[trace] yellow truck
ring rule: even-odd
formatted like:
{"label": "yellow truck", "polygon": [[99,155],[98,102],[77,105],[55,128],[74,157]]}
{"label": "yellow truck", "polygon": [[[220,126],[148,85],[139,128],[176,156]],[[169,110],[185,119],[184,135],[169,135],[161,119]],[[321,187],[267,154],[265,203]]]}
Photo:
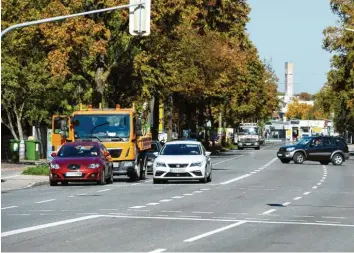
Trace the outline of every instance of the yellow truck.
{"label": "yellow truck", "polygon": [[52,149],[56,151],[66,142],[72,142],[80,140],[96,140],[101,142],[108,150],[113,161],[113,172],[115,176],[124,175],[128,176],[131,180],[136,181],[146,178],[147,170],[145,155],[142,154],[151,147],[152,140],[150,132],[143,137],[141,121],[138,117],[134,104],[132,108],[121,108],[117,103],[116,108],[102,108],[101,106],[97,109],[93,109],[91,104],[86,107],[80,105],[80,110],[73,112],[71,117],[64,115],[53,115],[52,120]]}

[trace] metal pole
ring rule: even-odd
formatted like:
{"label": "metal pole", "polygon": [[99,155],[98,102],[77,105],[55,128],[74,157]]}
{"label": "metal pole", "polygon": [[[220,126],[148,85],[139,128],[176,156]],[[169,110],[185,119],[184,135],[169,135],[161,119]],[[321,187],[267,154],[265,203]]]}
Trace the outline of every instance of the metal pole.
{"label": "metal pole", "polygon": [[3,35],[10,31],[14,29],[19,28],[35,25],[49,22],[58,21],[65,19],[81,16],[93,14],[110,11],[127,8],[135,6],[140,6],[146,3],[144,1],[140,3],[126,5],[116,6],[108,8],[79,13],[62,16],[60,16],[49,18],[33,21],[18,24],[11,26],[7,28],[1,32],[1,37],[2,39]]}

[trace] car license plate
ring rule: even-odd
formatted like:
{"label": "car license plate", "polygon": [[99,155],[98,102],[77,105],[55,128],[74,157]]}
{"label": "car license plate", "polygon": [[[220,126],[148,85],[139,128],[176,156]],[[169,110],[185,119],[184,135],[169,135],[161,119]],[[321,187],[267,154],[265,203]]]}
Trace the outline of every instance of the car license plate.
{"label": "car license plate", "polygon": [[68,177],[75,177],[82,176],[82,172],[67,172],[66,175]]}
{"label": "car license plate", "polygon": [[118,168],[119,166],[119,162],[113,162],[113,167]]}
{"label": "car license plate", "polygon": [[283,154],[278,154],[278,156],[283,156]]}
{"label": "car license plate", "polygon": [[250,143],[246,143],[246,145],[250,146],[252,144]]}
{"label": "car license plate", "polygon": [[182,169],[179,168],[175,169],[171,169],[171,172],[174,173],[184,173],[185,171],[185,169]]}

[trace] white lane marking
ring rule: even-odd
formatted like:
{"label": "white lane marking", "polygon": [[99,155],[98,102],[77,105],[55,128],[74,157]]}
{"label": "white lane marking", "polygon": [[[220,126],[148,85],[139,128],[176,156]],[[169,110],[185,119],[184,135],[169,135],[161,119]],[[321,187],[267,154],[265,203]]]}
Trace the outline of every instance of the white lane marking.
{"label": "white lane marking", "polygon": [[322,183],[325,181],[323,179],[319,181]]}
{"label": "white lane marking", "polygon": [[258,172],[249,172],[252,174],[256,174]]}
{"label": "white lane marking", "polygon": [[319,188],[317,187],[319,186],[315,186],[311,188],[316,189]]}
{"label": "white lane marking", "polygon": [[271,213],[277,210],[275,209],[270,209],[270,210],[263,212],[262,215],[266,215]]}
{"label": "white lane marking", "polygon": [[296,197],[292,200],[299,200],[303,197]]}
{"label": "white lane marking", "polygon": [[31,214],[7,214],[5,215],[18,216],[28,216]]}
{"label": "white lane marking", "polygon": [[149,252],[150,253],[160,253],[166,251],[166,249],[158,249],[154,250]]}
{"label": "white lane marking", "polygon": [[180,215],[176,217],[187,218],[201,218],[201,216],[188,216]]}
{"label": "white lane marking", "polygon": [[204,188],[199,190],[206,191],[211,190],[208,188]]}
{"label": "white lane marking", "polygon": [[307,195],[311,193],[312,192],[305,192],[304,195]]}
{"label": "white lane marking", "polygon": [[171,198],[175,199],[180,199],[184,197],[185,196],[175,196]]}
{"label": "white lane marking", "polygon": [[72,194],[71,196],[67,196],[70,198],[74,197]]}
{"label": "white lane marking", "polygon": [[192,193],[202,193],[204,191],[195,191]]}
{"label": "white lane marking", "polygon": [[223,219],[201,218],[193,218],[171,217],[166,217],[167,215],[145,216],[125,216],[105,215],[97,215],[100,217],[124,218],[127,219],[149,219],[154,220],[152,219],[163,220],[172,220],[193,221],[197,221],[218,222],[226,222],[243,221],[249,223],[271,224],[281,224],[302,225],[327,226],[342,227],[347,227],[354,228],[354,224],[337,224],[329,223],[299,222],[295,222],[273,221],[267,221],[257,220],[254,218],[249,218],[249,220],[243,220]]}
{"label": "white lane marking", "polygon": [[224,231],[243,224],[247,222],[245,221],[240,221],[238,222],[224,227],[205,233],[200,235],[184,240],[184,242],[192,242],[208,236]]}
{"label": "white lane marking", "polygon": [[161,203],[149,203],[145,205],[152,206],[159,205]]}
{"label": "white lane marking", "polygon": [[192,211],[192,213],[199,214],[211,214],[214,212],[210,212],[198,211]]}
{"label": "white lane marking", "polygon": [[163,199],[158,202],[169,202],[173,200],[170,199]]}
{"label": "white lane marking", "polygon": [[326,171],[326,166],[324,165],[323,166],[323,167]]}
{"label": "white lane marking", "polygon": [[329,219],[346,219],[346,217],[336,217],[326,216],[322,216],[322,218]]}
{"label": "white lane marking", "polygon": [[182,194],[186,196],[191,196],[195,194],[185,193],[187,194]]}
{"label": "white lane marking", "polygon": [[316,216],[312,216],[300,215],[293,215],[292,217],[306,218],[312,218]]}
{"label": "white lane marking", "polygon": [[258,169],[254,171],[259,172],[262,170]]}
{"label": "white lane marking", "polygon": [[111,215],[131,215],[133,214],[119,213],[108,213]]}
{"label": "white lane marking", "polygon": [[133,209],[133,211],[146,212],[150,212],[150,210],[144,209]]}
{"label": "white lane marking", "polygon": [[286,202],[281,205],[286,206],[292,203],[290,202]]}
{"label": "white lane marking", "polygon": [[227,213],[225,214],[232,215],[246,215],[249,213]]}
{"label": "white lane marking", "polygon": [[332,223],[339,224],[342,222],[330,221],[316,221],[316,223]]}
{"label": "white lane marking", "polygon": [[180,213],[183,211],[171,211],[167,210],[163,210],[160,212],[171,213]]}
{"label": "white lane marking", "polygon": [[113,189],[105,189],[97,191],[98,192],[103,192],[108,191]]}
{"label": "white lane marking", "polygon": [[238,156],[225,160],[217,163],[213,163],[212,165],[217,165],[228,161],[244,156],[242,155],[238,155]]}
{"label": "white lane marking", "polygon": [[318,186],[322,185],[320,184],[322,183],[317,183]]}
{"label": "white lane marking", "polygon": [[14,175],[12,176],[3,177],[0,179],[4,179],[16,177],[21,176],[19,175]]}
{"label": "white lane marking", "polygon": [[2,210],[15,208],[19,207],[17,206],[8,206],[10,207],[4,207],[0,209]]}
{"label": "white lane marking", "polygon": [[48,199],[50,200],[45,200],[37,202],[34,202],[37,204],[49,202],[57,200],[55,199]]}
{"label": "white lane marking", "polygon": [[146,207],[147,206],[132,206],[134,207],[129,207],[129,209],[138,209]]}
{"label": "white lane marking", "polygon": [[104,211],[118,211],[118,209],[99,209],[97,210]]}
{"label": "white lane marking", "polygon": [[143,183],[148,183],[154,181],[152,180],[148,180]]}
{"label": "white lane marking", "polygon": [[229,184],[242,179],[248,177],[252,175],[250,174],[245,174],[245,175],[232,179],[221,183],[219,184],[224,185]]}
{"label": "white lane marking", "polygon": [[78,215],[98,215],[98,213],[88,213],[82,212],[84,213],[75,213]]}
{"label": "white lane marking", "polygon": [[1,237],[4,237],[18,234],[32,231],[37,230],[48,228],[71,223],[82,221],[90,219],[98,218],[101,216],[99,215],[89,215],[91,216],[86,216],[78,218],[71,219],[55,222],[39,225],[34,226],[25,228],[19,229],[14,230],[1,233]]}
{"label": "white lane marking", "polygon": [[306,222],[306,220],[283,220],[286,222]]}

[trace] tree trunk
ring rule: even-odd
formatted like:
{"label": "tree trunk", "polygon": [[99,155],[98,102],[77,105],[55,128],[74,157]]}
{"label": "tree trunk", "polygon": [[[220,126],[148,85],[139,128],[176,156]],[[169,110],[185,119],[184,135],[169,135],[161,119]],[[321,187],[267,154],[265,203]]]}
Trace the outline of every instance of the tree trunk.
{"label": "tree trunk", "polygon": [[5,109],[8,121],[8,124],[6,124],[6,123],[2,121],[3,124],[10,130],[13,137],[18,140],[19,138],[14,127],[14,124],[13,124],[11,116],[9,111],[6,107]]}
{"label": "tree trunk", "polygon": [[159,98],[158,94],[155,94],[154,99],[152,114],[152,126],[151,131],[153,141],[154,140],[158,140],[159,126]]}
{"label": "tree trunk", "polygon": [[172,128],[173,124],[172,120],[173,106],[173,99],[172,95],[169,95],[167,99],[167,105],[166,107],[168,112],[167,115],[167,140],[170,141],[172,140]]}
{"label": "tree trunk", "polygon": [[17,127],[20,140],[24,140],[24,137],[22,125],[22,116],[23,114],[24,102],[20,107],[18,112],[16,106],[14,107],[14,111],[16,119],[16,123]]}

